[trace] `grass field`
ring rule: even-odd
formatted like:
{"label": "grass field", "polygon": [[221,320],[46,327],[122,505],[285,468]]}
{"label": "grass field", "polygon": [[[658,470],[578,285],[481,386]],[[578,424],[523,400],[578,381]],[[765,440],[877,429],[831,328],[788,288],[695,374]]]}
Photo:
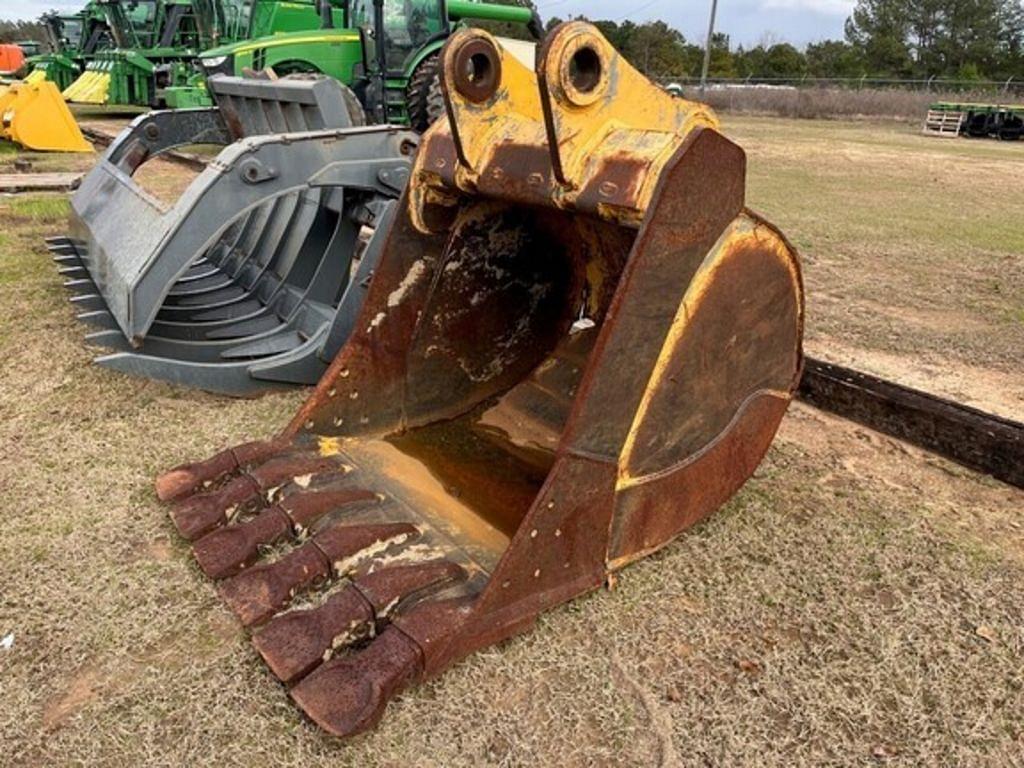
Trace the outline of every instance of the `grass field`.
{"label": "grass field", "polygon": [[[545,615],[534,632],[482,652],[394,702],[379,730],[346,744],[330,739],[300,717],[193,562],[153,494],[151,480],[161,469],[278,428],[302,401],[301,391],[238,402],[109,373],[89,364],[91,356],[40,238],[63,231],[67,205],[59,196],[0,197],[0,354],[0,482],[6,511],[0,545],[0,638],[14,636],[0,655],[0,763],[5,765],[312,766],[1022,765],[1024,737],[1024,493],[800,404],[792,408],[766,461],[739,495],[714,517],[659,553],[623,571],[614,590],[592,594]],[[731,118],[725,128],[749,151],[749,203],[779,224],[803,253],[808,298],[808,350],[1024,418],[1024,228],[1024,145],[928,139],[900,126]],[[146,181],[167,197],[188,179],[174,166],[152,165]],[[48,157],[47,169],[78,161]],[[0,173],[13,155],[0,151]]]}

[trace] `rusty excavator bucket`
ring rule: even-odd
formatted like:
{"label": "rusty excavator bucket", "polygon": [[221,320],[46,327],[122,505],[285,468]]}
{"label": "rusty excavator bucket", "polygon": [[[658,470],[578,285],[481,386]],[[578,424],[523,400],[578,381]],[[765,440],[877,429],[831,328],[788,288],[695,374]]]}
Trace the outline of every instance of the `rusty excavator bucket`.
{"label": "rusty excavator bucket", "polygon": [[797,255],[774,227],[744,207],[745,158],[703,106],[671,97],[633,70],[591,24],[570,21],[554,29],[538,52],[536,74],[514,60],[483,30],[459,30],[445,46],[443,87],[448,113],[425,136],[354,331],[294,420],[276,437],[231,448],[206,461],[179,467],[158,478],[156,489],[201,566],[242,622],[252,628],[255,647],[301,709],[330,733],[345,736],[373,727],[390,697],[476,650],[528,629],[541,612],[603,584],[610,573],[653,552],[726,502],[754,471],[772,440],[800,376],[803,299]]}

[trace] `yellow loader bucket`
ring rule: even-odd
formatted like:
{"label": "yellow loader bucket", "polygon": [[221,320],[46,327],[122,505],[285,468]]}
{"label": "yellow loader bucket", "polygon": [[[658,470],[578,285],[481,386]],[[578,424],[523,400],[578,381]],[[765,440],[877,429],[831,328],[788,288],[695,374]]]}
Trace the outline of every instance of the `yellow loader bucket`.
{"label": "yellow loader bucket", "polygon": [[46,75],[46,71],[41,69],[35,69],[25,77],[23,82],[27,84],[35,84],[45,82],[47,78]]}
{"label": "yellow loader bucket", "polygon": [[111,76],[109,72],[97,70],[87,70],[63,92],[63,96],[67,101],[82,103],[102,105],[107,103]]}
{"label": "yellow loader bucket", "polygon": [[84,138],[55,84],[48,81],[33,84],[21,83],[11,85],[0,98],[0,136],[33,151],[92,152],[92,147]]}

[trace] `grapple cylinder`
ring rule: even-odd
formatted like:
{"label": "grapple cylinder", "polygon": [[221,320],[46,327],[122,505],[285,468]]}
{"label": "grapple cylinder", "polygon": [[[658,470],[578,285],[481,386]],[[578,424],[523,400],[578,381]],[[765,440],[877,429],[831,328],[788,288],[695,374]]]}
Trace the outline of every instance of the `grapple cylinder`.
{"label": "grapple cylinder", "polygon": [[[255,635],[255,645],[307,715],[333,734],[348,735],[373,726],[390,696],[472,652],[530,627],[542,611],[601,585],[611,572],[658,549],[726,501],[754,471],[773,438],[800,375],[803,297],[797,256],[778,231],[744,206],[744,153],[717,130],[716,118],[701,106],[669,96],[632,69],[591,25],[572,21],[554,29],[538,52],[536,73],[522,66],[485,32],[465,29],[452,36],[443,54],[447,116],[426,134],[355,330],[292,423],[274,440],[172,471],[160,487],[174,502],[174,522],[191,536],[193,512],[215,522],[209,537],[249,524],[241,538],[293,539],[292,549],[258,567],[258,582],[278,584],[260,609],[238,608],[236,575],[226,585],[230,603],[247,623],[269,622]],[[348,489],[347,501],[311,522],[305,543],[280,515],[262,520],[263,509],[295,506],[291,499]],[[319,457],[337,461],[324,469],[247,485],[246,501],[221,502],[222,488],[264,472],[279,456],[306,468]],[[225,544],[230,573],[251,562],[251,545]],[[353,542],[339,563],[319,542],[339,535]],[[200,562],[219,562],[216,539],[198,539]],[[271,618],[284,596],[306,606]],[[412,527],[387,530],[366,538],[367,525]],[[210,518],[207,500],[222,513]]]}

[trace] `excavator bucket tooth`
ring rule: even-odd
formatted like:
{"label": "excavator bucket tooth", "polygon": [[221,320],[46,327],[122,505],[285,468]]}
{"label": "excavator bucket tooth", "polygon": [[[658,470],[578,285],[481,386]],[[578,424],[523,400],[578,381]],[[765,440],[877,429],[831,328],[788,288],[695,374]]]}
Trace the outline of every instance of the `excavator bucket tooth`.
{"label": "excavator bucket tooth", "polygon": [[[366,292],[365,283],[382,248],[367,231],[387,226],[396,199],[406,183],[418,136],[389,126],[362,127],[360,114],[349,114],[344,86],[330,78],[267,80],[215,77],[208,85],[219,107],[155,112],[138,118],[109,148],[72,197],[72,235],[48,241],[48,247],[77,280],[68,289],[100,295],[115,325],[88,340],[112,351],[95,362],[121,372],[242,396],[285,385],[316,383],[344,341]],[[163,207],[136,184],[131,176],[149,159],[186,144],[219,144],[225,147],[171,208]]]}
{"label": "excavator bucket tooth", "polygon": [[[530,71],[483,30],[459,30],[444,47],[442,84],[448,114],[423,137],[409,186],[383,235],[377,268],[352,333],[291,423],[273,439],[223,451],[207,461],[180,466],[157,480],[157,490],[184,536],[196,540],[196,556],[245,625],[261,624],[252,641],[301,709],[325,730],[344,737],[374,726],[390,697],[480,648],[530,628],[540,613],[603,584],[612,572],[662,547],[727,501],[757,468],[792,397],[802,369],[803,294],[797,254],[776,229],[744,206],[744,152],[720,133],[714,115],[698,104],[671,97],[630,67],[592,25],[574,20],[550,31]],[[295,509],[308,511],[300,532]]]}
{"label": "excavator bucket tooth", "polygon": [[290,611],[280,614],[253,635],[253,644],[275,675],[284,683],[291,683],[301,678],[333,654],[334,649],[371,636],[378,621],[382,622],[400,605],[407,606],[409,601],[427,596],[446,585],[466,579],[465,571],[455,563],[439,560],[420,564],[400,566],[359,576],[314,608]]}
{"label": "excavator bucket tooth", "polygon": [[12,84],[0,97],[0,137],[11,141],[33,151],[72,152],[79,153],[92,152],[93,148],[83,136],[72,114],[55,85],[47,81],[27,83],[23,82]]}

